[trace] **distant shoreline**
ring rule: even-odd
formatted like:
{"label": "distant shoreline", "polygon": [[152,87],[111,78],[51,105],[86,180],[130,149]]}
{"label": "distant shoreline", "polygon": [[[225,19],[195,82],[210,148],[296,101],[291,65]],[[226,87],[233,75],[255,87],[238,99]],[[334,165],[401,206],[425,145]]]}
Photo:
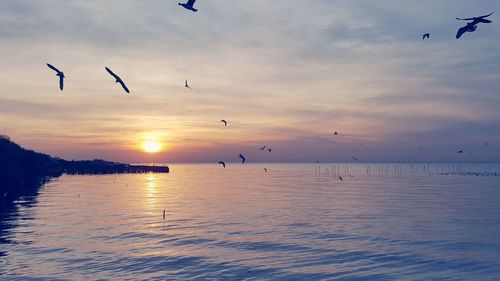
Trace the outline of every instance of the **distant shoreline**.
{"label": "distant shoreline", "polygon": [[142,173],[169,173],[169,167],[165,165],[160,166],[146,165],[133,165],[116,162],[111,162],[102,160],[80,161],[69,161],[26,149],[15,143],[5,136],[0,136],[0,201],[8,201],[19,196],[24,193],[31,193],[50,179],[59,177],[64,174],[77,175],[125,174]]}

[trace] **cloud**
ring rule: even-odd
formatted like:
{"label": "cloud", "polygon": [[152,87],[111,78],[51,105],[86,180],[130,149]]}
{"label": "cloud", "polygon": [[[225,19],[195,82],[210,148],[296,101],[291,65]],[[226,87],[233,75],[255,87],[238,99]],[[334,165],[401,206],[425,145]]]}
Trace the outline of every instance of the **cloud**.
{"label": "cloud", "polygon": [[[133,161],[149,160],[151,156],[137,152],[138,143],[147,135],[159,135],[169,148],[162,157],[176,161],[206,161],[269,142],[282,149],[261,161],[342,160],[358,150],[371,160],[423,159],[441,160],[449,155],[437,153],[415,153],[411,148],[418,144],[443,150],[451,135],[455,146],[474,146],[478,139],[499,140],[500,134],[491,129],[499,118],[499,55],[500,32],[494,15],[492,24],[479,26],[478,31],[454,40],[455,31],[463,24],[453,18],[479,15],[499,10],[500,3],[492,0],[470,1],[458,0],[432,1],[386,0],[373,2],[357,0],[346,1],[306,0],[198,1],[199,14],[187,13],[170,1],[99,0],[95,1],[20,0],[0,2],[0,51],[3,55],[0,71],[0,116],[3,131],[25,145],[70,157],[101,154],[105,158]],[[47,62],[55,64],[67,74],[67,86],[63,94],[57,92],[55,76],[44,67]],[[123,77],[132,91],[132,96],[123,95],[103,69],[108,65]],[[327,134],[333,130],[341,131],[345,136],[339,141],[330,139]],[[491,148],[491,155],[479,154],[478,159],[498,157],[497,151]],[[229,128],[220,128],[218,121],[223,118],[230,122]],[[189,79],[193,91],[183,89],[184,79]],[[431,40],[422,41],[420,35],[431,32]]]}

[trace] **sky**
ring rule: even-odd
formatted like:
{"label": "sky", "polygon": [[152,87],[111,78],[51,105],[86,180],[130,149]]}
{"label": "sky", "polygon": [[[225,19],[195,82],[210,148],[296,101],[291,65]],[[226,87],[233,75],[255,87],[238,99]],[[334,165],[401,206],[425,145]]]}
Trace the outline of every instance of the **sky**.
{"label": "sky", "polygon": [[[245,153],[249,162],[273,162],[350,161],[352,155],[364,161],[500,161],[500,19],[495,13],[491,18],[493,23],[479,25],[477,31],[455,40],[456,30],[465,24],[454,18],[478,16],[500,11],[500,2],[493,0],[464,1],[460,0],[286,0],[262,1],[197,0],[195,7],[200,11],[193,13],[177,5],[177,1],[143,0],[3,0],[0,6],[0,132],[25,147],[67,159],[102,159],[127,162],[197,162],[238,161],[236,154]],[[120,75],[132,93],[127,96],[104,70],[105,65]],[[66,74],[65,88],[62,94],[58,88],[58,79],[45,63],[52,63]],[[159,153],[146,153],[142,147],[144,142],[160,143],[162,147]],[[262,145],[272,147],[272,152],[259,151]],[[191,90],[184,88],[184,79],[189,79]],[[423,41],[421,35],[428,32],[431,39]],[[228,127],[222,126],[221,119],[228,120]]]}

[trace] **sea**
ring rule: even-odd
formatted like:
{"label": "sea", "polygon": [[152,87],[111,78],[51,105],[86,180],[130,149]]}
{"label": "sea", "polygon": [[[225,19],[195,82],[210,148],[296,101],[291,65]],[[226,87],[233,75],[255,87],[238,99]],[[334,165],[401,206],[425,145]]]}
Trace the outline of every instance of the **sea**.
{"label": "sea", "polygon": [[22,196],[0,214],[0,280],[350,280],[500,280],[500,163],[378,163],[248,164],[228,163],[227,169],[217,164],[173,164],[168,174],[128,174],[93,176],[66,175],[48,182],[34,194]]}

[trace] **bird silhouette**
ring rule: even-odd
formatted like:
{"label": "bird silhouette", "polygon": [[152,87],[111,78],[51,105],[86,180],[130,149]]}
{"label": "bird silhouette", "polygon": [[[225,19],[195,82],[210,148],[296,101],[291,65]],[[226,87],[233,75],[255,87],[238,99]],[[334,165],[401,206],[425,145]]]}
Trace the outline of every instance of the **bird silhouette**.
{"label": "bird silhouette", "polygon": [[163,210],[163,220],[167,219],[166,218],[166,210]]}
{"label": "bird silhouette", "polygon": [[222,168],[226,168],[226,166],[225,162],[221,161],[219,161],[218,164],[220,164],[224,167]]}
{"label": "bird silhouette", "polygon": [[51,69],[54,70],[57,74],[55,75],[59,77],[59,86],[61,91],[63,91],[64,85],[64,80],[65,76],[64,73],[52,65],[48,63],[47,62],[47,66]]}
{"label": "bird silhouette", "polygon": [[477,29],[477,25],[480,23],[489,23],[493,22],[487,19],[485,19],[493,14],[494,13],[490,13],[490,14],[478,17],[466,18],[456,18],[457,20],[472,21],[468,23],[463,27],[459,29],[456,35],[456,39],[459,39],[464,33],[469,32],[473,32]]}
{"label": "bird silhouette", "polygon": [[191,88],[188,84],[188,80],[185,80],[185,88],[191,89]]}
{"label": "bird silhouette", "polygon": [[126,93],[130,93],[129,89],[128,89],[123,80],[110,69],[107,67],[105,67],[106,70],[109,74],[115,78],[116,82],[120,84]]}
{"label": "bird silhouette", "polygon": [[458,154],[463,154],[465,152],[462,150],[457,151]]}
{"label": "bird silhouette", "polygon": [[266,173],[268,172],[267,168],[263,168]]}
{"label": "bird silhouette", "polygon": [[427,38],[428,40],[430,38],[430,34],[429,33],[425,33],[424,35],[423,33],[422,40],[423,40]]}
{"label": "bird silhouette", "polygon": [[353,156],[351,156],[352,159],[356,161],[360,160],[359,159]]}
{"label": "bird silhouette", "polygon": [[267,149],[269,150],[267,151],[272,152],[272,149],[270,148]]}
{"label": "bird silhouette", "polygon": [[342,176],[339,176],[339,178],[342,182],[343,180]]}
{"label": "bird silhouette", "polygon": [[186,3],[179,3],[177,4],[183,7],[188,10],[195,12],[199,11],[193,7],[196,1],[197,0],[188,0],[188,2]]}
{"label": "bird silhouette", "polygon": [[336,131],[335,130],[334,135],[338,135],[338,132]]}
{"label": "bird silhouette", "polygon": [[238,158],[240,158],[242,162],[243,165],[246,161],[246,158],[241,154],[238,154]]}
{"label": "bird silhouette", "polygon": [[223,125],[226,126],[227,126],[227,121],[223,119],[220,121],[225,124]]}
{"label": "bird silhouette", "polygon": [[263,147],[259,149],[263,151],[266,147],[267,146],[263,146]]}

